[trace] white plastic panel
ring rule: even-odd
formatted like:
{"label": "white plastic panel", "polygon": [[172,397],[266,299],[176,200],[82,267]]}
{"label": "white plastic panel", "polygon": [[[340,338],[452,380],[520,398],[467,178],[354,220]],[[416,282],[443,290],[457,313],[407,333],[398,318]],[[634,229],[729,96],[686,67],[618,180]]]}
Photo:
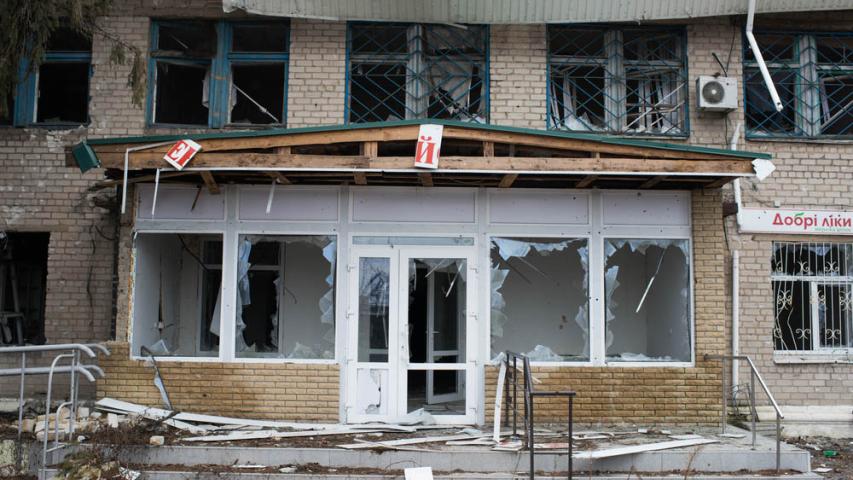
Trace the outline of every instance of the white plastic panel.
{"label": "white plastic panel", "polygon": [[611,191],[601,193],[604,225],[639,225],[662,226],[690,226],[690,197],[688,192],[643,192],[633,191],[617,192]]}
{"label": "white plastic panel", "polygon": [[352,221],[357,222],[400,222],[423,223],[472,223],[476,222],[475,207],[476,192],[472,190],[453,188],[392,188],[387,187],[379,189],[352,189]]}
{"label": "white plastic panel", "polygon": [[546,192],[538,191],[509,191],[505,192],[489,191],[489,223],[496,224],[575,225],[585,225],[589,223],[589,195],[583,192],[551,191]]}
{"label": "white plastic panel", "polygon": [[225,194],[212,195],[207,189],[193,186],[160,185],[158,190],[155,210],[152,216],[152,205],[154,198],[154,184],[139,185],[138,194],[138,201],[137,218],[144,219],[173,220],[223,220],[225,216]]}
{"label": "white plastic panel", "polygon": [[269,214],[265,213],[269,197],[271,186],[252,186],[239,188],[239,207],[238,216],[240,220],[265,220],[307,222],[337,222],[339,218],[338,199],[338,188],[305,188],[282,186],[276,186]]}

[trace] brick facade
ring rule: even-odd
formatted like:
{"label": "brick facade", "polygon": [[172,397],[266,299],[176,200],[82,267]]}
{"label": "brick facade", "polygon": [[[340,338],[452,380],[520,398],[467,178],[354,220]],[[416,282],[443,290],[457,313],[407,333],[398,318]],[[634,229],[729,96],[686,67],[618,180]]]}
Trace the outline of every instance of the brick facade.
{"label": "brick facade", "polygon": [[[778,365],[773,362],[771,335],[773,309],[768,263],[773,235],[739,235],[732,216],[723,221],[721,202],[732,195],[729,189],[693,193],[696,366],[692,368],[566,368],[537,370],[546,386],[569,386],[582,392],[578,399],[578,416],[589,421],[642,421],[711,423],[718,413],[719,366],[702,360],[702,354],[728,351],[730,344],[730,248],[741,251],[741,352],[752,355],[781,404],[808,405],[848,403],[853,391],[853,369],[848,365]],[[93,205],[93,195],[110,196],[113,190],[88,191],[103,175],[97,170],[81,176],[76,167],[66,167],[64,148],[84,137],[120,136],[156,133],[145,125],[145,110],[132,106],[126,80],[129,66],[109,65],[109,44],[98,37],[94,40],[89,127],[65,131],[32,128],[2,128],[0,137],[0,230],[50,232],[46,329],[50,342],[107,340],[111,336],[112,292],[113,214]],[[164,377],[187,380],[169,383],[174,402],[181,408],[228,414],[242,413],[265,417],[334,420],[338,414],[338,367],[271,364],[165,363]],[[846,143],[745,141],[741,132],[738,148],[772,154],[777,170],[768,180],[743,182],[745,206],[849,209],[853,192],[853,146]],[[346,23],[292,19],[287,118],[289,127],[343,123],[345,113]],[[490,30],[490,119],[493,124],[545,129],[546,99],[545,25],[494,26]],[[717,73],[720,69],[710,53],[715,52],[729,65],[728,75],[742,83],[740,18],[717,18],[691,21],[687,25],[690,90],[690,137],[683,143],[726,148],[737,123],[744,120],[743,97],[739,109],[726,116],[697,112],[693,82],[698,75]],[[150,384],[150,370],[128,359],[124,334],[127,330],[131,226],[128,215],[122,222],[119,251],[119,286],[114,357],[104,363],[110,378],[99,385],[98,393],[156,404],[158,395]],[[159,2],[119,2],[113,15],[103,21],[105,27],[147,52],[150,16],[222,16],[220,2],[197,0],[183,7],[162,7]],[[323,387],[289,397],[278,377],[308,375],[321,378]],[[849,29],[853,15],[809,15],[816,28],[831,19],[830,27]],[[225,372],[236,380],[255,379],[227,395],[212,387]],[[486,391],[486,407],[491,408],[492,391]],[[494,371],[490,371],[487,390],[493,387]],[[562,415],[557,405],[549,410]]]}

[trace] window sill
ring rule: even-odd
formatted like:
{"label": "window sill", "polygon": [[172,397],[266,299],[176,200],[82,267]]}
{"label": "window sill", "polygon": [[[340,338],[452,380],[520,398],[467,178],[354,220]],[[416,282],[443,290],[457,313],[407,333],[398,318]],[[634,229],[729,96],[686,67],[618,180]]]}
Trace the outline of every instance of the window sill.
{"label": "window sill", "polygon": [[[240,364],[320,364],[327,365],[338,364],[337,360],[331,359],[295,359],[273,358],[235,358],[231,360],[226,360],[219,357],[212,357],[170,356],[155,356],[155,360],[160,364],[171,363],[217,363]],[[130,360],[137,361],[150,361],[149,357],[143,356],[132,355]]]}
{"label": "window sill", "polygon": [[805,351],[795,352],[783,352],[775,351],[773,355],[773,361],[777,364],[853,364],[853,353],[846,350],[832,350],[824,352]]}
{"label": "window sill", "polygon": [[844,138],[832,137],[820,138],[808,137],[786,136],[750,136],[748,133],[744,139],[748,142],[766,142],[793,143],[816,144],[853,144],[853,138]]}

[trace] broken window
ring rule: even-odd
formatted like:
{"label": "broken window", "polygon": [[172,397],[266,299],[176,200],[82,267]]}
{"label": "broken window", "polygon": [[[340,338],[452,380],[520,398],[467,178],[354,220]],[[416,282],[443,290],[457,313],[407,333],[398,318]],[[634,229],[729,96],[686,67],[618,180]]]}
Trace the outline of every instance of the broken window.
{"label": "broken window", "polygon": [[749,45],[744,43],[744,72],[747,134],[752,137],[807,137],[850,136],[853,120],[853,37],[845,33],[817,32],[813,33],[759,32],[756,37],[784,107],[783,112],[778,112],[772,102]]}
{"label": "broken window", "polygon": [[485,89],[488,82],[487,26],[454,26],[415,24],[386,24],[352,23],[348,34],[349,72],[348,121],[355,123],[422,118],[440,118],[483,123],[487,123],[488,105]]}
{"label": "broken window", "polygon": [[[58,28],[51,36],[42,62],[34,73],[21,86],[24,91],[33,91],[35,95],[33,112],[35,117],[26,121],[44,124],[83,124],[88,122],[89,85],[91,66],[91,39],[67,28]],[[32,88],[28,85],[32,81]]]}
{"label": "broken window", "polygon": [[555,25],[548,28],[549,90],[549,128],[631,134],[686,135],[688,83],[685,47],[685,34],[683,29],[661,28],[627,28],[617,29]]}
{"label": "broken window", "polygon": [[774,303],[774,319],[773,338],[775,351],[785,351],[844,349],[851,348],[853,319],[853,244],[774,242],[771,262]]}
{"label": "broken window", "polygon": [[156,356],[218,357],[221,299],[222,261],[222,235],[212,235],[165,233],[161,234],[139,233],[135,240],[132,348],[133,355],[143,355],[142,346]]}
{"label": "broken window", "polygon": [[[223,126],[227,124],[285,124],[285,111],[289,22],[211,22],[193,21],[173,22],[157,22],[155,41],[152,47],[152,60],[156,66],[152,98],[152,123],[166,124]],[[222,69],[228,74],[211,74]],[[219,35],[224,35],[225,43],[218,40]],[[222,43],[222,51],[216,49]]]}
{"label": "broken window", "polygon": [[389,361],[390,280],[390,258],[379,258],[361,257],[359,261],[359,279],[358,304],[359,308],[358,343],[358,362],[378,362],[385,363]]}
{"label": "broken window", "polygon": [[236,321],[236,351],[238,357],[254,357],[300,359],[334,359],[335,332],[334,305],[336,242],[331,236],[295,236],[241,235],[238,243]]}
{"label": "broken window", "polygon": [[588,248],[586,239],[539,238],[492,238],[491,250],[491,355],[495,356],[507,350],[526,354],[534,361],[589,361],[588,262]]}
{"label": "broken window", "polygon": [[605,244],[605,341],[607,362],[627,361],[640,362],[688,362],[692,361],[691,342],[689,266],[688,240],[649,239],[645,240],[623,239],[606,239]]}
{"label": "broken window", "polygon": [[49,233],[0,232],[0,344],[44,344],[46,340],[44,326],[47,266]]}

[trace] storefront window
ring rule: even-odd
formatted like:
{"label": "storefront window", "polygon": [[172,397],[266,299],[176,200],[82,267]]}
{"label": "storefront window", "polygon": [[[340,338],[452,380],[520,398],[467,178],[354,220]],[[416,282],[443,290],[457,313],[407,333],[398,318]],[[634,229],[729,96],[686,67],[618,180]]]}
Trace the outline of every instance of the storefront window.
{"label": "storefront window", "polygon": [[691,362],[690,304],[688,241],[682,240],[656,239],[652,240],[606,239],[604,268],[605,288],[606,357],[608,362]]}
{"label": "storefront window", "polygon": [[491,335],[492,357],[508,350],[526,354],[534,361],[589,361],[588,266],[587,239],[537,238],[493,238],[491,244]]}
{"label": "storefront window", "polygon": [[284,358],[293,359],[334,359],[335,324],[334,319],[334,300],[336,243],[334,237],[322,236],[241,235],[238,240],[235,339],[236,357]]}

